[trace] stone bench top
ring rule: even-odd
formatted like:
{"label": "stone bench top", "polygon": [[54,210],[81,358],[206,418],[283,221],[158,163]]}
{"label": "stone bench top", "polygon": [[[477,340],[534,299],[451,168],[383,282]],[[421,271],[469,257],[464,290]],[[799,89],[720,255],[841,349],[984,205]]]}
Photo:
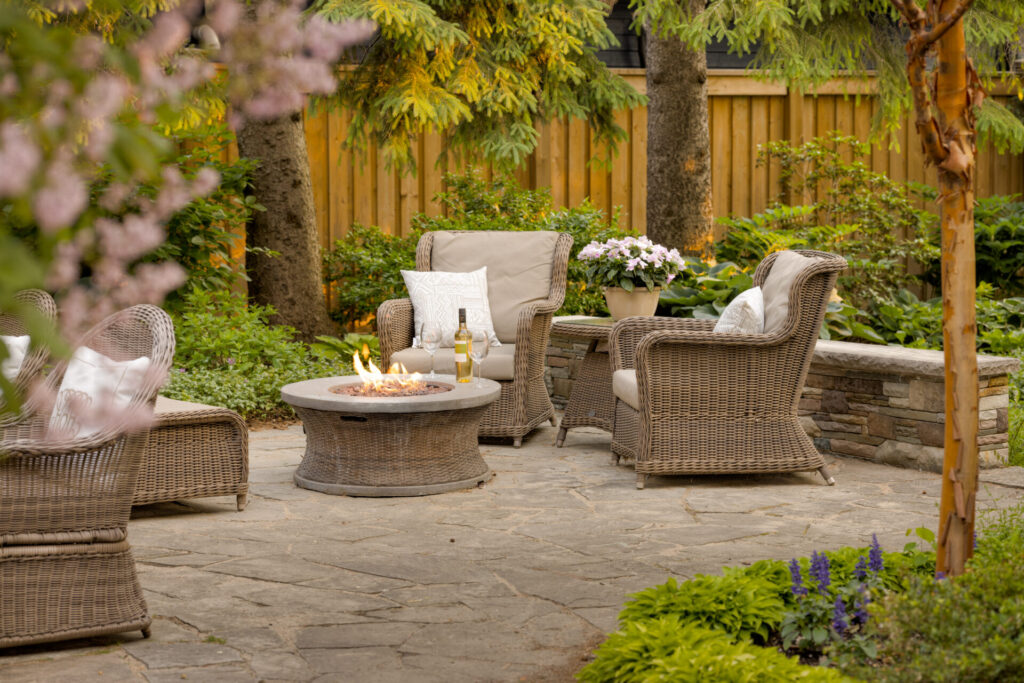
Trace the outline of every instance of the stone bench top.
{"label": "stone bench top", "polygon": [[[818,340],[811,365],[818,364],[841,366],[845,369],[914,377],[944,377],[944,355],[942,351],[839,341]],[[985,378],[1012,373],[1020,367],[1020,360],[1011,357],[993,356],[978,354],[978,378]]]}

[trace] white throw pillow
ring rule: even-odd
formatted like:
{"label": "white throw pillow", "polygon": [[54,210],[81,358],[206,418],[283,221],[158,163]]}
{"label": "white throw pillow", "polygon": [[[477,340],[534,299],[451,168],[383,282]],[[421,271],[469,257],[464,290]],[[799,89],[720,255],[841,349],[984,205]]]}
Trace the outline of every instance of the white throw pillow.
{"label": "white throw pillow", "polygon": [[458,328],[458,308],[465,308],[467,327],[471,329],[486,329],[492,347],[501,345],[494,331],[488,298],[486,266],[472,272],[414,271],[401,270],[414,310],[414,327],[417,337],[424,322],[430,321],[438,325],[442,331],[441,347],[454,347],[454,336]]}
{"label": "white throw pillow", "polygon": [[0,371],[7,380],[13,381],[18,375],[29,347],[30,339],[29,335],[19,336],[6,336],[0,335],[0,341],[6,346],[8,355],[0,365]]}
{"label": "white throw pillow", "polygon": [[761,287],[754,287],[739,294],[723,311],[714,329],[715,333],[750,334],[761,334],[764,330],[764,302]]}
{"label": "white throw pillow", "polygon": [[142,357],[128,361],[115,361],[87,347],[79,347],[74,353],[63,376],[49,425],[51,430],[58,431],[62,436],[72,438],[84,438],[92,436],[101,430],[94,425],[80,424],[71,413],[70,403],[73,396],[93,406],[103,406],[106,412],[114,412],[128,408],[133,397],[142,387],[151,364],[149,357]]}

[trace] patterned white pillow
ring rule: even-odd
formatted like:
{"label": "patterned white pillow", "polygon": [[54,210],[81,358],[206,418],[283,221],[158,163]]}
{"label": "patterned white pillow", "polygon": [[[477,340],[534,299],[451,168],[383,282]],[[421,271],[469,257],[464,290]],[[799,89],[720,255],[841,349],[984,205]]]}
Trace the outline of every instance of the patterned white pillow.
{"label": "patterned white pillow", "polygon": [[414,310],[414,322],[417,338],[424,322],[433,322],[442,329],[441,347],[454,347],[454,336],[458,328],[458,308],[466,308],[467,328],[487,330],[491,346],[501,345],[494,331],[488,298],[486,266],[470,272],[416,271],[401,270]]}
{"label": "patterned white pillow", "polygon": [[0,343],[3,343],[6,347],[8,355],[0,364],[0,371],[7,380],[13,381],[18,375],[28,350],[30,339],[29,335],[19,336],[6,336],[0,335]]}
{"label": "patterned white pillow", "polygon": [[715,333],[748,334],[760,334],[764,332],[764,307],[763,294],[760,287],[754,287],[739,294],[723,311],[714,329]]}
{"label": "patterned white pillow", "polygon": [[72,413],[70,404],[73,399],[85,402],[88,406],[97,407],[102,405],[109,412],[127,409],[134,395],[142,388],[151,364],[149,357],[142,357],[129,361],[115,361],[87,347],[79,347],[74,353],[64,373],[48,428],[67,438],[83,438],[95,435],[100,431],[98,427],[88,424],[81,424]]}

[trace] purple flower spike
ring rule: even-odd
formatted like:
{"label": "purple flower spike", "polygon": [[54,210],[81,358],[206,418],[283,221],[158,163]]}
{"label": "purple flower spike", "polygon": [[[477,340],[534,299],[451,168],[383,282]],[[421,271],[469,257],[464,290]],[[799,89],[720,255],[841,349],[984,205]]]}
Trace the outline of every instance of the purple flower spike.
{"label": "purple flower spike", "polygon": [[857,579],[862,581],[866,578],[867,574],[867,562],[864,556],[860,556],[855,566],[853,573]]}
{"label": "purple flower spike", "polygon": [[829,561],[825,553],[820,553],[812,552],[810,574],[815,580],[817,584],[819,592],[823,595],[827,594],[830,583],[830,570]]}
{"label": "purple flower spike", "polygon": [[848,628],[848,624],[846,618],[847,615],[845,606],[841,597],[837,596],[835,600],[834,606],[832,626],[835,631],[841,635],[845,633]]}
{"label": "purple flower spike", "polygon": [[872,544],[869,553],[869,568],[876,574],[880,573],[884,567],[883,556],[882,551],[878,542],[877,537],[874,533],[872,539]]}
{"label": "purple flower spike", "polygon": [[855,609],[854,618],[858,623],[863,624],[867,623],[869,616],[867,610],[867,606],[870,602],[870,597],[869,597],[866,585],[861,584],[859,591],[860,597],[855,603]]}
{"label": "purple flower spike", "polygon": [[936,573],[936,581],[940,581],[945,579],[946,577],[946,573],[941,571],[940,571]]}
{"label": "purple flower spike", "polygon": [[789,564],[789,567],[792,579],[792,584],[791,589],[794,596],[800,597],[808,595],[808,590],[803,584],[801,570],[798,562],[794,557]]}

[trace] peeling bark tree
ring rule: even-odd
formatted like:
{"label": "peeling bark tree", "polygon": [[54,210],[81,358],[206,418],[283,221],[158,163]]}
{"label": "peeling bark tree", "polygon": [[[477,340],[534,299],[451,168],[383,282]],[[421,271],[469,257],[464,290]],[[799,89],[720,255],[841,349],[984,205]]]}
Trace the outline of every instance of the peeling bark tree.
{"label": "peeling bark tree", "polygon": [[[675,37],[660,38],[648,30],[646,55],[646,72],[648,103],[647,186],[646,210],[647,234],[653,241],[688,254],[706,258],[712,255],[713,226],[711,184],[711,161],[708,107],[706,51],[702,48],[694,50]],[[698,12],[704,8],[704,0],[691,0],[691,11]]]}
{"label": "peeling bark tree", "polygon": [[302,114],[295,113],[272,121],[248,121],[236,136],[240,155],[261,162],[253,177],[254,193],[267,211],[254,213],[247,231],[247,246],[273,250],[281,255],[273,257],[258,253],[247,255],[247,269],[250,275],[249,292],[255,303],[273,306],[278,312],[270,322],[294,326],[305,341],[313,341],[316,335],[330,333],[332,326],[327,314],[322,284],[321,256]]}
{"label": "peeling bark tree", "polygon": [[[927,160],[938,167],[941,214],[941,257],[945,375],[945,445],[936,572],[952,575],[962,574],[973,549],[975,501],[978,470],[978,383],[976,350],[974,224],[975,134],[974,110],[984,97],[976,72],[967,56],[962,17],[974,0],[929,0],[927,10],[918,7],[914,0],[891,0],[912,31],[906,45],[908,60],[907,69],[915,106],[915,122]],[[927,74],[926,57],[934,50],[935,62],[933,74]]]}

